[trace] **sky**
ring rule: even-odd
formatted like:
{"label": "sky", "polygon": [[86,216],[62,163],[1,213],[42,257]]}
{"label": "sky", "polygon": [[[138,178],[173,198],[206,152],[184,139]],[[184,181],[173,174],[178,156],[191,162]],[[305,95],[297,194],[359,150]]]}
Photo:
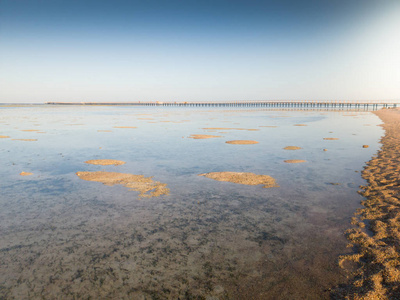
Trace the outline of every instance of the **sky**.
{"label": "sky", "polygon": [[393,100],[400,100],[400,0],[327,0],[235,1],[149,0],[143,1],[105,0],[0,0],[0,103],[41,103],[49,101],[96,102],[153,101],[228,101],[251,100]]}

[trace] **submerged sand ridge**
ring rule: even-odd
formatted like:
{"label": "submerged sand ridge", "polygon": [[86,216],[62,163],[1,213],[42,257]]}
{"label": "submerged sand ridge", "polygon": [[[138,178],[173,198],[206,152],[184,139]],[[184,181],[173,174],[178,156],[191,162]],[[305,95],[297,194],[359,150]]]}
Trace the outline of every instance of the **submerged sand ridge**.
{"label": "submerged sand ridge", "polygon": [[[352,224],[358,226],[347,231],[347,237],[352,246],[357,246],[357,252],[351,255],[342,256],[339,262],[342,267],[349,261],[354,262],[358,265],[358,269],[353,273],[348,284],[334,289],[333,296],[337,299],[400,299],[400,175],[400,109],[384,109],[374,113],[384,122],[385,136],[381,139],[382,147],[377,156],[370,160],[362,173],[363,178],[367,180],[368,185],[360,187],[363,189],[360,193],[367,199],[362,202],[364,208],[357,212]],[[365,231],[366,221],[370,225],[368,229],[372,231],[372,236]]]}
{"label": "submerged sand ridge", "polygon": [[234,183],[248,185],[257,185],[264,184],[263,188],[279,187],[273,177],[266,175],[258,175],[253,173],[241,172],[212,172],[210,173],[199,174],[198,176],[202,176],[219,181],[231,182]]}
{"label": "submerged sand ridge", "polygon": [[137,175],[122,173],[112,172],[99,171],[95,172],[77,172],[76,175],[83,180],[100,182],[106,185],[112,186],[118,184],[120,184],[134,191],[139,191],[139,197],[154,197],[164,195],[169,195],[169,190],[166,184],[155,181],[152,180],[152,177],[145,177],[142,175]]}

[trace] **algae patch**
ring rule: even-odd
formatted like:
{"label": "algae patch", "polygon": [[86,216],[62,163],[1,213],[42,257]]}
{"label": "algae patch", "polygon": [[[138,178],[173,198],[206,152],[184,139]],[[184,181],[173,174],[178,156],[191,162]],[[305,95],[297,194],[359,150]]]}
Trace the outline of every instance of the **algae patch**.
{"label": "algae patch", "polygon": [[210,135],[197,134],[193,134],[189,136],[189,138],[196,139],[202,139],[217,138],[221,137],[222,136]]}
{"label": "algae patch", "polygon": [[299,150],[303,148],[296,146],[295,146],[288,146],[282,149],[287,150]]}
{"label": "algae patch", "polygon": [[22,172],[18,175],[25,176],[29,176],[34,174],[30,172],[29,172]]}
{"label": "algae patch", "polygon": [[248,185],[257,185],[264,184],[263,188],[279,187],[274,178],[270,176],[266,175],[258,175],[253,173],[245,172],[213,172],[209,173],[200,174],[197,176],[202,176],[219,181],[231,182],[234,183]]}
{"label": "algae patch", "polygon": [[96,160],[89,160],[84,162],[88,164],[99,165],[113,165],[117,166],[118,165],[122,165],[126,163],[124,161],[109,159],[100,159]]}
{"label": "algae patch", "polygon": [[106,185],[111,186],[119,184],[131,189],[130,190],[139,192],[139,197],[147,197],[147,198],[160,196],[169,194],[169,189],[167,188],[167,184],[162,183],[152,180],[152,177],[146,177],[142,175],[137,175],[122,173],[112,172],[99,171],[95,172],[77,172],[76,175],[80,178],[87,181],[91,181],[100,182]]}
{"label": "algae patch", "polygon": [[293,160],[284,160],[285,163],[302,163],[307,161],[304,160],[295,159]]}
{"label": "algae patch", "polygon": [[227,144],[236,144],[245,145],[252,144],[256,144],[260,143],[258,141],[250,140],[234,140],[230,141],[226,141]]}

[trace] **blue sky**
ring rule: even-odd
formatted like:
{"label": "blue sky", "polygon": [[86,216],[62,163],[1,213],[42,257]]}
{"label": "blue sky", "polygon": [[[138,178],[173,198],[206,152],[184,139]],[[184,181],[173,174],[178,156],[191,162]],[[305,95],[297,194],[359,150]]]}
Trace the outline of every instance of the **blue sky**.
{"label": "blue sky", "polygon": [[0,103],[64,101],[204,101],[290,99],[323,100],[352,100],[371,99],[400,100],[400,0],[374,1],[362,0],[302,1],[151,1],[0,0]]}

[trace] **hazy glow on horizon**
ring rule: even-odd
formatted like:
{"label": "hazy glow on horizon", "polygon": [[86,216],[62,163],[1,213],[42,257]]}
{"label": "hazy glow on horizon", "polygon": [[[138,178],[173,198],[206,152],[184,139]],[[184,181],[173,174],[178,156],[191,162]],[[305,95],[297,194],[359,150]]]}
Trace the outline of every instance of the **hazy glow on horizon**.
{"label": "hazy glow on horizon", "polygon": [[330,1],[262,1],[258,2],[230,1],[167,1],[125,1],[1,0],[0,5],[0,103],[22,102],[69,101],[185,101],[295,99],[343,99],[400,100],[400,1]]}

